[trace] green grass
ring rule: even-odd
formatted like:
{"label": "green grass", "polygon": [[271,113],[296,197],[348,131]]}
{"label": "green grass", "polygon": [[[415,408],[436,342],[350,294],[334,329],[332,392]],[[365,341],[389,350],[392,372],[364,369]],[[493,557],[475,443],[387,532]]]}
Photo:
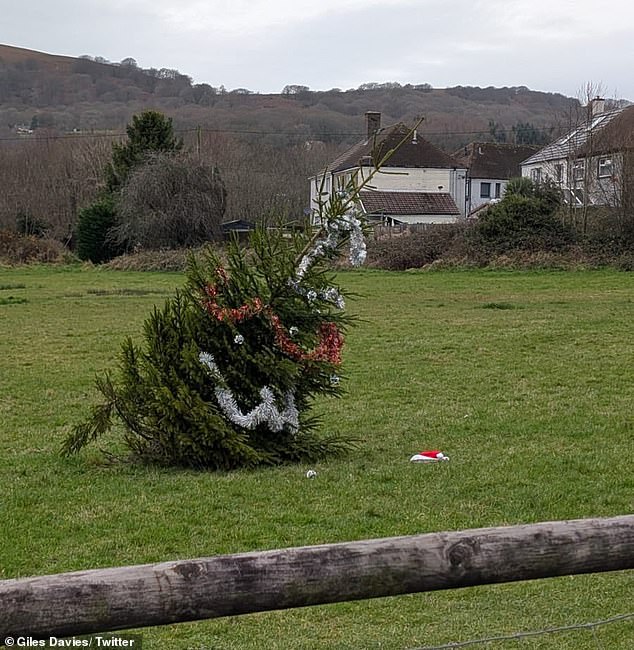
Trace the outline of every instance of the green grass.
{"label": "green grass", "polygon": [[7,297],[0,297],[0,305],[4,305],[23,304],[29,301],[23,297],[9,296]]}
{"label": "green grass", "polygon": [[[362,445],[347,457],[320,464],[316,480],[305,479],[306,466],[220,474],[103,464],[97,448],[69,460],[57,455],[62,439],[96,399],[93,375],[114,365],[121,340],[128,335],[138,338],[146,314],[184,281],[181,275],[42,267],[0,271],[0,283],[26,301],[0,308],[0,578],[6,578],[290,546],[559,519],[608,516],[633,512],[634,484],[632,469],[634,322],[634,275],[615,272],[440,272],[426,273],[350,272],[340,275],[343,286],[361,296],[348,305],[362,320],[348,336],[345,354],[346,397],[318,403],[325,433],[353,434]],[[564,578],[415,595],[144,629],[145,648],[194,649],[410,648],[596,620],[631,611],[634,577],[631,572]],[[634,645],[634,626],[631,621],[599,628],[479,647],[568,649],[589,648],[631,649]],[[424,448],[441,448],[452,461],[432,466],[408,463],[410,455]],[[113,450],[119,444],[114,438],[103,443]]]}

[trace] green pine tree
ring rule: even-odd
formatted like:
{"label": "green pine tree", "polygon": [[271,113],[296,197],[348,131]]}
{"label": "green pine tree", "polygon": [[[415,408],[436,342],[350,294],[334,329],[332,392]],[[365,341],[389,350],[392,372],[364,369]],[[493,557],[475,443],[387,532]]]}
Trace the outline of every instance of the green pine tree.
{"label": "green pine tree", "polygon": [[[345,449],[351,441],[317,436],[315,418],[310,415],[310,407],[316,395],[341,395],[338,375],[343,333],[351,321],[341,309],[342,295],[328,272],[324,258],[315,261],[301,278],[297,278],[297,265],[311,245],[307,234],[287,239],[280,230],[258,230],[252,239],[252,255],[235,243],[230,245],[225,265],[212,251],[201,262],[190,263],[186,287],[149,316],[144,325],[144,344],[139,346],[126,339],[121,349],[118,374],[101,377],[96,384],[104,399],[85,422],[76,427],[64,444],[64,453],[73,453],[114,427],[116,421],[123,426],[125,444],[136,458],[161,464],[201,468],[226,469],[301,460],[312,461],[327,453]],[[274,419],[238,424],[223,407],[227,395],[243,419],[263,404],[263,388],[272,391],[274,408],[282,413],[282,426]],[[204,362],[211,357],[217,371]]]}
{"label": "green pine tree", "polygon": [[115,202],[111,195],[105,193],[94,202],[80,211],[76,228],[77,248],[77,255],[83,260],[89,260],[95,263],[101,263],[109,260],[122,252],[122,248],[108,238],[109,231],[117,224]]}
{"label": "green pine tree", "polygon": [[106,178],[108,191],[112,192],[117,190],[125,184],[132,170],[144,162],[150,153],[175,152],[182,150],[183,141],[175,137],[171,118],[166,118],[162,113],[150,110],[133,116],[131,124],[126,126],[127,141],[121,144],[114,144],[111,162],[106,166]]}

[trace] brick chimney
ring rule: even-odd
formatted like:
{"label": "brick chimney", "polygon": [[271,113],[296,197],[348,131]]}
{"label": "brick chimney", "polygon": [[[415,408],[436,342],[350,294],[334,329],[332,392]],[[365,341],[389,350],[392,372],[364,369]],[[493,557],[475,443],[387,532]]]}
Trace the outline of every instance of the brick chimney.
{"label": "brick chimney", "polygon": [[605,111],[605,99],[600,97],[596,97],[590,101],[591,114],[593,117],[602,113]]}
{"label": "brick chimney", "polygon": [[371,140],[380,128],[381,126],[381,114],[382,113],[378,112],[369,111],[365,113],[366,120],[367,136],[367,140]]}

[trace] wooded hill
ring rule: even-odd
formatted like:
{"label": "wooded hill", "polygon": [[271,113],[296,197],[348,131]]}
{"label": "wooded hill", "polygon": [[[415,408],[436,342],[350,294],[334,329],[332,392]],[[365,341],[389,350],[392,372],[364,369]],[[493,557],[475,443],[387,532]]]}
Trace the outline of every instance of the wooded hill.
{"label": "wooded hill", "polygon": [[357,89],[313,91],[304,86],[288,86],[279,94],[257,94],[245,89],[229,90],[203,83],[196,84],[186,75],[172,69],[140,69],[132,58],[113,64],[100,58],[56,56],[0,44],[0,137],[8,137],[18,129],[46,129],[58,132],[90,132],[98,130],[122,130],[133,114],[150,107],[164,112],[173,118],[176,129],[208,128],[252,137],[255,130],[272,143],[284,145],[301,141],[321,141],[329,143],[350,143],[363,133],[363,114],[369,110],[382,112],[384,124],[413,120],[420,115],[426,116],[422,131],[438,144],[450,151],[474,139],[516,140],[520,139],[549,140],[578,102],[563,95],[533,91],[525,87],[495,88],[458,87],[435,89],[425,83],[401,86],[395,83],[364,84]]}

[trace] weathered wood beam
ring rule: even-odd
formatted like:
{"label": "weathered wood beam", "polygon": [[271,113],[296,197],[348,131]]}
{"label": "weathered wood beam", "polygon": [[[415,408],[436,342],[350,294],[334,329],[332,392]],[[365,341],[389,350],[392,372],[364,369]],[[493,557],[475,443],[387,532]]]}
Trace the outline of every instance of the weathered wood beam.
{"label": "weathered wood beam", "polygon": [[0,581],[0,637],[27,635],[35,637],[63,636],[151,626],[272,610],[462,587],[575,574],[634,569],[634,515],[613,518],[564,521],[427,534],[230,555]]}

